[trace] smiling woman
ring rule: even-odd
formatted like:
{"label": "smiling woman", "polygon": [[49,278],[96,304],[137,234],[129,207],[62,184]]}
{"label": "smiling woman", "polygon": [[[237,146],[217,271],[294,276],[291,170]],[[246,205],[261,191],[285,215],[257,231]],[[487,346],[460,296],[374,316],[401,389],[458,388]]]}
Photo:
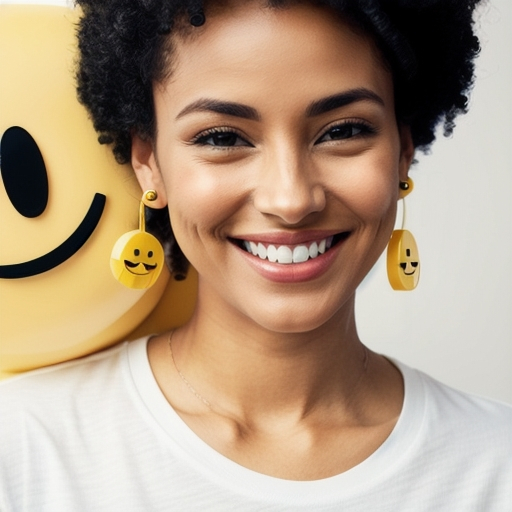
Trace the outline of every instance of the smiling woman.
{"label": "smiling woman", "polygon": [[[84,14],[78,31],[81,53],[78,75],[79,97],[90,110],[101,141],[112,145],[119,162],[130,161],[143,191],[157,191],[153,205],[170,217],[157,232],[163,243],[174,242],[170,260],[183,269],[189,261],[198,272],[198,301],[191,319],[179,329],[140,340],[7,386],[7,400],[16,397],[21,416],[29,409],[31,420],[11,423],[0,435],[9,440],[3,460],[15,460],[17,446],[35,446],[24,453],[18,473],[4,473],[6,510],[18,510],[21,503],[44,510],[283,510],[504,511],[511,507],[507,486],[512,477],[511,408],[452,390],[417,371],[368,350],[358,337],[354,314],[355,292],[389,242],[399,200],[410,187],[408,174],[416,149],[428,148],[440,121],[450,133],[456,115],[465,111],[478,43],[472,32],[472,12],[476,2],[339,2],[236,0],[185,2],[119,0],[108,2],[82,0]],[[37,399],[28,395],[37,381]]]}
{"label": "smiling woman", "polygon": [[[330,321],[337,325],[338,317],[352,303],[353,292],[386,246],[394,221],[400,180],[405,180],[414,149],[408,129],[399,130],[395,115],[392,79],[370,41],[325,9],[299,5],[283,10],[261,9],[255,3],[226,6],[233,16],[227,19],[222,9],[209,16],[202,37],[175,43],[174,64],[177,71],[170,80],[155,85],[154,93],[157,140],[134,137],[132,144],[132,163],[143,189],[157,189],[161,208],[168,203],[173,230],[183,252],[202,277],[199,292],[206,310],[225,302],[234,318],[225,320],[231,326],[241,312],[253,321],[240,326],[241,332],[261,326],[281,332],[308,332]],[[297,257],[314,244],[326,250],[315,258],[293,263],[293,252]],[[245,250],[245,243],[259,247],[256,255]],[[276,262],[267,257],[267,248],[275,252]]]}

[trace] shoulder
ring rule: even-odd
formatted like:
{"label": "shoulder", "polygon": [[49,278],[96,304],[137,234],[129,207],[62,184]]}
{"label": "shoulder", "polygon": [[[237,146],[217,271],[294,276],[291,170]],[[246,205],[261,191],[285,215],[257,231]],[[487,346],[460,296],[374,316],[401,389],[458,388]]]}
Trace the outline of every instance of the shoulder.
{"label": "shoulder", "polygon": [[398,363],[397,365],[403,373],[406,389],[406,395],[408,399],[422,402],[423,427],[427,432],[432,444],[439,443],[449,443],[455,449],[480,451],[486,447],[495,454],[499,451],[506,453],[512,459],[512,406],[502,402],[458,390],[444,384],[422,372]]}
{"label": "shoulder", "polygon": [[405,399],[402,414],[403,418],[402,429],[410,434],[402,437],[400,445],[403,452],[403,474],[408,481],[423,482],[426,488],[435,490],[430,493],[434,504],[429,510],[474,510],[477,503],[478,510],[497,511],[510,510],[510,483],[512,479],[512,407],[504,403],[454,389],[419,371],[397,362],[404,378],[405,388]]}
{"label": "shoulder", "polygon": [[[100,480],[94,476],[95,471],[107,478],[106,471],[113,466],[100,464],[107,452],[113,461],[124,460],[126,449],[125,437],[126,431],[135,432],[135,437],[140,439],[145,423],[136,416],[137,392],[131,383],[130,353],[132,344],[141,359],[145,353],[145,339],[133,342],[126,342],[87,357],[37,370],[3,381],[0,385],[0,507],[3,511],[2,499],[15,503],[54,502],[59,499],[78,498],[68,492],[79,481],[93,481],[96,486]],[[72,505],[65,510],[75,510]],[[62,509],[47,507],[52,510]],[[40,509],[48,509],[41,505]]]}
{"label": "shoulder", "polygon": [[[38,451],[43,445],[48,446],[58,440],[58,444],[63,444],[64,438],[71,437],[96,430],[99,426],[106,429],[116,417],[131,409],[137,395],[131,384],[130,365],[128,354],[132,344],[141,345],[139,353],[144,355],[145,339],[132,342],[125,342],[98,353],[76,360],[32,371],[0,382],[0,439],[7,441],[0,444],[0,466],[10,457],[15,459],[20,446],[33,446],[32,451]],[[41,441],[40,446],[34,446],[34,439]]]}
{"label": "shoulder", "polygon": [[470,417],[475,421],[485,424],[491,423],[500,425],[504,424],[510,426],[510,421],[512,421],[512,406],[503,402],[455,389],[421,372],[418,372],[426,388],[428,397],[433,406],[441,413],[446,413],[449,409],[457,417],[464,420]]}
{"label": "shoulder", "polygon": [[116,387],[123,369],[128,343],[125,342],[90,356],[24,373],[0,382],[0,415],[10,418],[10,422],[3,422],[5,427],[9,424],[14,428],[17,413],[23,415],[21,419],[26,418],[28,414],[35,416],[48,417],[52,411],[57,410],[63,411],[79,403],[90,400],[95,400],[102,391],[108,393],[111,389]]}

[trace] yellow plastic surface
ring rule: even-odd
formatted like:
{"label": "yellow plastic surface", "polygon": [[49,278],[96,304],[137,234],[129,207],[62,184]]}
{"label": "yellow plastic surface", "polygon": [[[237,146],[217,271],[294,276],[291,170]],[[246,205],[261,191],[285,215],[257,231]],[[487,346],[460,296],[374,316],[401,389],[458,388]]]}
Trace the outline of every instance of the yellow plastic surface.
{"label": "yellow plastic surface", "polygon": [[413,235],[408,230],[394,230],[388,245],[387,254],[387,271],[389,281],[393,289],[407,291],[413,290],[417,285],[419,281],[420,271],[420,263],[418,249]]}
{"label": "yellow plastic surface", "polygon": [[409,176],[406,180],[407,185],[408,183],[408,187],[405,191],[401,188],[400,187],[399,193],[399,197],[400,199],[404,199],[406,197],[412,192],[414,188],[414,183],[413,181]]}
{"label": "yellow plastic surface", "polygon": [[[45,211],[36,218],[22,217],[11,203],[4,187],[0,182],[0,266],[18,264],[44,256],[60,245],[75,231],[86,215],[93,199],[98,194],[106,196],[105,208],[92,234],[75,254],[56,266],[40,274],[22,278],[0,279],[0,373],[16,372],[67,360],[91,353],[124,339],[134,330],[132,337],[179,325],[191,314],[195,300],[195,274],[181,284],[170,280],[166,269],[152,288],[139,290],[128,289],[115,280],[109,268],[109,257],[116,240],[125,233],[137,228],[141,192],[130,167],[116,164],[109,147],[100,145],[85,109],[77,102],[74,81],[76,12],[64,7],[28,5],[0,5],[0,137],[10,126],[20,126],[29,132],[37,143],[46,165],[49,185],[49,200]],[[153,311],[161,298],[161,304]]]}
{"label": "yellow plastic surface", "polygon": [[154,236],[146,232],[138,230],[134,230],[121,236],[116,243],[112,251],[110,262],[112,272],[114,276],[120,283],[129,288],[138,289],[150,288],[157,280],[161,272],[164,265],[164,254],[162,246]]}

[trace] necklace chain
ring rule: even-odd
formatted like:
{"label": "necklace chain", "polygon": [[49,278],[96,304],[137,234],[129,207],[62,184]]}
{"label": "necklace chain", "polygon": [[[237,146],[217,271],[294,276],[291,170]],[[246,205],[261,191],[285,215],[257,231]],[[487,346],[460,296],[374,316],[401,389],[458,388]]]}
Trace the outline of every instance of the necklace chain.
{"label": "necklace chain", "polygon": [[[168,343],[172,361],[175,369],[182,380],[193,395],[207,406],[210,410],[214,411],[209,401],[205,399],[202,395],[200,395],[190,383],[179,369],[176,363],[172,349],[172,339],[174,332],[174,330],[170,332],[168,339]],[[369,352],[366,346],[364,344],[363,347],[364,351],[363,370],[361,374],[356,383],[356,387],[359,384],[367,370],[368,366],[369,356]]]}
{"label": "necklace chain", "polygon": [[182,380],[193,394],[195,396],[202,402],[210,409],[212,409],[210,402],[197,392],[194,388],[188,381],[182,373],[177,366],[173,353],[172,348],[172,337],[174,333],[174,329],[170,334],[168,339],[168,343],[170,351],[172,361],[177,372]]}

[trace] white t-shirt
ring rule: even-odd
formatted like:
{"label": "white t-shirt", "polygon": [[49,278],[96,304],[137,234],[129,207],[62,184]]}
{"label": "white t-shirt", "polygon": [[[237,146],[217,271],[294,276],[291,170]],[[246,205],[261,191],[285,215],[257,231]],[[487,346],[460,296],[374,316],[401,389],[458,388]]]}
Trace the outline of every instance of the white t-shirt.
{"label": "white t-shirt", "polygon": [[41,370],[3,382],[0,386],[0,508],[1,512],[190,511],[247,512],[276,511],[425,512],[512,512],[512,407],[468,395],[448,388],[420,372],[397,363],[404,377],[405,395],[402,413],[393,432],[377,451],[359,465],[337,476],[320,480],[303,482],[278,479],[246,469],[216,452],[193,433],[170,406],[162,394],[151,372],[146,351],[147,339],[141,339],[80,360]]}

